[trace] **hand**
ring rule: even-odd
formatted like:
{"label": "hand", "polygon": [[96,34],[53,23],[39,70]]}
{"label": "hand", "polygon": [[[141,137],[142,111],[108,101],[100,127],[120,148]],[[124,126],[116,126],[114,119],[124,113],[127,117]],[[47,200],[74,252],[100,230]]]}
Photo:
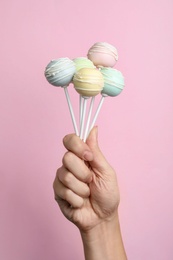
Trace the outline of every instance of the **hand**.
{"label": "hand", "polygon": [[68,219],[78,226],[81,231],[87,231],[97,226],[99,224],[114,219],[117,214],[117,211],[119,203],[119,191],[116,178],[116,175],[113,169],[106,160],[103,155],[98,146],[97,137],[97,127],[94,127],[91,132],[85,143],[78,137],[74,134],[67,135],[63,140],[64,145],[67,150],[63,158],[63,165],[57,171],[53,186],[56,200],[57,201],[62,212],[65,216]]}

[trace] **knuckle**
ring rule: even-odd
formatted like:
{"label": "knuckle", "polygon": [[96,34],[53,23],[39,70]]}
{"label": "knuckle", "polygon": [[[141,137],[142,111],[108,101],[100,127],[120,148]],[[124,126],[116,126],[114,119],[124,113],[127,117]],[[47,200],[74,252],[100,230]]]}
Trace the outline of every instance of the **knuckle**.
{"label": "knuckle", "polygon": [[83,174],[82,179],[84,183],[89,183],[91,179],[92,175],[90,171],[88,169],[85,171],[83,171],[83,172],[82,176]]}
{"label": "knuckle", "polygon": [[63,142],[64,146],[68,148],[68,146],[76,142],[75,139],[76,139],[76,135],[74,134],[68,134],[70,135],[66,135],[63,139]]}
{"label": "knuckle", "polygon": [[65,136],[64,137],[62,141],[64,145],[65,147],[67,142],[68,142],[69,136],[70,135],[67,135]]}
{"label": "knuckle", "polygon": [[[84,203],[84,199],[80,197],[75,201],[75,203],[74,207],[79,208],[81,208],[82,207]],[[75,220],[75,222],[76,222],[76,221]]]}
{"label": "knuckle", "polygon": [[64,145],[70,150],[72,151],[76,151],[81,150],[81,146],[82,147],[84,143],[83,142],[79,137],[74,134],[73,134],[66,136],[63,140]]}
{"label": "knuckle", "polygon": [[62,162],[63,162],[63,166],[64,164],[65,166],[73,161],[74,158],[73,153],[72,153],[68,151],[69,152],[67,152],[64,154]]}
{"label": "knuckle", "polygon": [[72,184],[72,178],[73,180],[72,175],[70,172],[69,172],[64,175],[64,179],[63,182],[64,180],[64,185],[69,186],[70,186],[71,182]]}
{"label": "knuckle", "polygon": [[72,195],[72,191],[69,189],[65,189],[64,192],[64,197],[63,195],[64,199],[64,200],[69,201],[69,197],[70,199]]}
{"label": "knuckle", "polygon": [[90,189],[87,185],[87,191],[86,194],[88,198],[90,195]]}
{"label": "knuckle", "polygon": [[78,194],[73,193],[73,191],[69,189],[65,189],[63,195],[63,200],[67,201],[71,206],[72,204],[72,207],[77,208],[83,207],[82,206],[84,202],[84,199],[80,196],[76,195]]}
{"label": "knuckle", "polygon": [[87,183],[89,179],[89,177],[87,173],[85,175],[84,173],[83,180],[86,184]]}
{"label": "knuckle", "polygon": [[86,198],[90,196],[90,190],[88,186],[87,185],[83,191],[83,196]]}

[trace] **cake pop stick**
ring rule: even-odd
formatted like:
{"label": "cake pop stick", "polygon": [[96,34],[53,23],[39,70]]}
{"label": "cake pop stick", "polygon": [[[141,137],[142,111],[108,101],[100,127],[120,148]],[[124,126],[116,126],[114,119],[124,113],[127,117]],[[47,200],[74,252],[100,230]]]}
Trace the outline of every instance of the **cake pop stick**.
{"label": "cake pop stick", "polygon": [[81,125],[82,117],[82,116],[83,110],[82,112],[83,108],[83,99],[82,95],[79,95],[79,125]]}
{"label": "cake pop stick", "polygon": [[87,134],[88,136],[91,130],[94,126],[97,119],[102,106],[105,98],[106,97],[108,96],[104,94],[103,93],[98,106],[93,119],[91,124],[89,132]]}
{"label": "cake pop stick", "polygon": [[86,96],[83,97],[84,101],[83,102],[82,115],[80,129],[80,138],[83,139],[84,126],[85,120],[86,111],[87,103],[89,97],[84,97]]}
{"label": "cake pop stick", "polygon": [[95,97],[94,95],[91,99],[90,105],[89,109],[87,122],[86,125],[84,137],[83,141],[86,142],[87,137],[88,133],[89,126],[92,112],[94,104],[95,98]]}
{"label": "cake pop stick", "polygon": [[64,90],[66,97],[70,113],[74,129],[77,136],[79,136],[79,134],[75,118],[71,102],[67,87],[63,87],[64,89]]}

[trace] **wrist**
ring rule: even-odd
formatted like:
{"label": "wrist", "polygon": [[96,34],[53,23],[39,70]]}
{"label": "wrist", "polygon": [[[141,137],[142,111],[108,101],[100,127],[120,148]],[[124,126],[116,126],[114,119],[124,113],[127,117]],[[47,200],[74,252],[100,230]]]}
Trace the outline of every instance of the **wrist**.
{"label": "wrist", "polygon": [[126,260],[125,250],[124,249],[121,234],[119,220],[118,216],[118,212],[116,212],[116,213],[111,219],[102,221],[97,225],[91,229],[83,231],[81,231],[80,230],[83,243],[86,260],[90,259],[91,260],[100,260],[104,259],[111,260]]}
{"label": "wrist", "polygon": [[114,216],[110,219],[100,220],[100,222],[98,224],[91,228],[83,230],[80,230],[81,236],[84,242],[87,243],[92,243],[97,241],[98,240],[105,239],[103,238],[109,234],[107,233],[112,233],[118,228],[119,224],[119,219],[117,211]]}

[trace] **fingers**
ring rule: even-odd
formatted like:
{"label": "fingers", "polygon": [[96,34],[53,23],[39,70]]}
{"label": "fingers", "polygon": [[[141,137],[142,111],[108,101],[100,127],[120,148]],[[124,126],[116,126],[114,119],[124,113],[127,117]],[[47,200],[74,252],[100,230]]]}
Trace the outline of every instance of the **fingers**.
{"label": "fingers", "polygon": [[91,172],[83,160],[82,160],[74,154],[72,152],[68,152],[64,155],[63,160],[63,164],[66,169],[68,169],[68,171],[72,173],[75,177],[81,181],[86,183],[90,183],[92,178],[92,174]]}
{"label": "fingers", "polygon": [[72,152],[78,156],[80,158],[87,161],[92,161],[93,159],[93,154],[90,149],[88,145],[82,141],[79,137],[74,134],[70,134],[66,136],[65,136],[63,140],[63,143],[66,149]]}
{"label": "fingers", "polygon": [[68,171],[63,167],[64,168],[61,168],[57,174],[57,177],[62,184],[67,188],[69,189],[76,194],[84,198],[89,196],[90,194],[90,190],[87,184],[81,181],[75,177],[72,173]]}
{"label": "fingers", "polygon": [[64,201],[67,206],[67,203],[73,207],[74,208],[78,208],[82,207],[85,198],[89,197],[90,195],[90,191],[89,187],[87,183],[91,182],[92,176],[92,174],[90,170],[87,166],[84,161],[71,152],[68,152],[64,155],[63,160],[63,166],[57,170],[57,172],[55,180],[53,186],[55,195],[55,199],[58,201],[59,205],[61,200],[61,206],[62,204],[62,200]]}
{"label": "fingers", "polygon": [[83,204],[83,198],[79,196],[69,189],[67,189],[61,182],[57,182],[56,180],[56,188],[54,185],[55,194],[55,198],[58,203],[64,201],[67,205],[67,203],[74,208],[81,208]]}
{"label": "fingers", "polygon": [[63,201],[64,201],[66,206],[67,204],[67,203],[74,208],[78,208],[82,207],[83,203],[83,198],[74,193],[74,192],[66,187],[60,182],[58,178],[56,178],[53,185],[55,194],[55,198],[56,200],[59,204]]}
{"label": "fingers", "polygon": [[67,205],[67,203],[74,208],[81,208],[83,204],[84,200],[84,198],[86,198],[90,195],[90,191],[88,185],[82,182],[75,178],[75,176],[69,172],[63,167],[61,167],[61,168],[57,170],[56,178],[55,179],[53,185],[55,196],[55,198],[57,201],[59,203],[63,201],[65,202],[65,205]]}

